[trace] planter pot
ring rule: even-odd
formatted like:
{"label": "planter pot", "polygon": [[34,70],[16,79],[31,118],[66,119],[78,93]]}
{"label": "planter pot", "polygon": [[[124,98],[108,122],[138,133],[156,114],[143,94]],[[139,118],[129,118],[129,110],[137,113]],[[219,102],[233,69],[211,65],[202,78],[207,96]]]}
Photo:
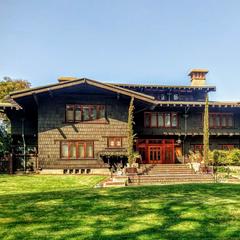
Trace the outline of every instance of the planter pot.
{"label": "planter pot", "polygon": [[193,162],[191,165],[193,170],[196,172],[199,172],[200,170],[200,163],[196,162]]}
{"label": "planter pot", "polygon": [[123,173],[120,169],[119,171],[118,169],[117,174],[119,176],[123,175]]}
{"label": "planter pot", "polygon": [[139,168],[139,163],[133,163],[131,167],[134,168]]}
{"label": "planter pot", "polygon": [[126,174],[137,174],[137,168],[135,167],[127,167],[125,170]]}

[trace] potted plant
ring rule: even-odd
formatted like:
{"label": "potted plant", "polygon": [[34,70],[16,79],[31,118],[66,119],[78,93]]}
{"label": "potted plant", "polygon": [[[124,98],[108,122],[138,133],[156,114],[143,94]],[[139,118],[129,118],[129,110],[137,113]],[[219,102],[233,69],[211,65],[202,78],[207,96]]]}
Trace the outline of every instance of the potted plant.
{"label": "potted plant", "polygon": [[200,171],[200,168],[201,164],[200,164],[202,157],[201,153],[198,150],[196,153],[192,151],[189,151],[189,158],[191,166],[191,167],[194,171],[196,173]]}
{"label": "potted plant", "polygon": [[126,173],[133,174],[137,174],[138,171],[137,170],[138,166],[139,168],[139,163],[137,163],[137,159],[140,159],[141,157],[141,155],[137,152],[132,152],[131,156],[128,158],[128,162],[127,167],[125,171]]}

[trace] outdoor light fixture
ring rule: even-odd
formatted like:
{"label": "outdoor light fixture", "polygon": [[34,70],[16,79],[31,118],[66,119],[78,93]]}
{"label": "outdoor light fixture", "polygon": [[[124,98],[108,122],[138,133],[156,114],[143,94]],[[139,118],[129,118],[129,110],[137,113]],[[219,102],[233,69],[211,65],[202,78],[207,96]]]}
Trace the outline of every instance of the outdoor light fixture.
{"label": "outdoor light fixture", "polygon": [[177,144],[181,144],[182,140],[181,142],[180,135],[177,141],[176,140]]}

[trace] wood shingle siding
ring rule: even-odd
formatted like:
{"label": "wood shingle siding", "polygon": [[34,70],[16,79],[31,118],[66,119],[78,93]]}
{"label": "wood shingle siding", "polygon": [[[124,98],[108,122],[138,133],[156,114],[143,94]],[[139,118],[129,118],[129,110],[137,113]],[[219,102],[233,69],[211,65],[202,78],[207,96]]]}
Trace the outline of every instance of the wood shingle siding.
{"label": "wood shingle siding", "polygon": [[[77,99],[68,99],[60,98],[54,102],[49,101],[45,97],[38,110],[38,152],[40,167],[45,168],[62,166],[63,168],[67,166],[68,161],[72,161],[72,164],[79,163],[84,164],[104,164],[99,157],[98,153],[105,150],[107,147],[107,142],[106,137],[112,136],[127,135],[127,123],[128,103],[121,103],[116,99],[111,99],[107,102],[105,98],[93,97],[90,102],[85,100],[82,102]],[[65,123],[65,104],[69,101],[79,104],[104,104],[106,107],[107,124],[95,124],[90,121],[86,124],[82,123]],[[85,140],[94,142],[94,158],[90,160],[67,160],[63,161],[60,157],[60,141],[62,140],[66,141],[69,140],[83,141]],[[127,148],[127,139],[123,137],[122,147]]]}

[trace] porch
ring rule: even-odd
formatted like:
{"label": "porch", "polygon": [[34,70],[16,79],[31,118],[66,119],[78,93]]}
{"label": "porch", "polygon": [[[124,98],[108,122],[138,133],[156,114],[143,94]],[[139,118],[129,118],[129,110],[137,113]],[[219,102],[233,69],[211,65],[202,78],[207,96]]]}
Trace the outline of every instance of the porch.
{"label": "porch", "polygon": [[171,164],[182,163],[182,147],[180,143],[177,143],[177,141],[173,139],[138,139],[136,143],[136,150],[140,153],[141,157],[141,162],[144,164]]}

